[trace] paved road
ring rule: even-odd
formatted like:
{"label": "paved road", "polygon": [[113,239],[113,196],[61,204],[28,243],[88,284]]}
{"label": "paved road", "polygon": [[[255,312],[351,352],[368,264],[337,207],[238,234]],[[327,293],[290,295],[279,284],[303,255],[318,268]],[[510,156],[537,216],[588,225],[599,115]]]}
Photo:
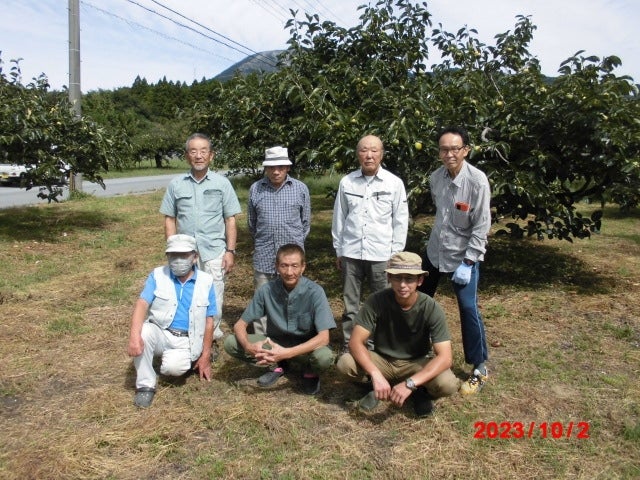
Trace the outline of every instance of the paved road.
{"label": "paved road", "polygon": [[[102,189],[100,185],[84,181],[82,185],[82,190],[86,193],[100,197],[105,197],[135,193],[143,193],[165,188],[169,182],[176,175],[156,175],[158,176],[137,177],[105,180],[106,189]],[[37,187],[27,190],[15,187],[3,186],[0,189],[0,209],[20,206],[33,205],[48,202],[37,197],[38,191]],[[63,198],[67,200],[69,192],[65,186]]]}

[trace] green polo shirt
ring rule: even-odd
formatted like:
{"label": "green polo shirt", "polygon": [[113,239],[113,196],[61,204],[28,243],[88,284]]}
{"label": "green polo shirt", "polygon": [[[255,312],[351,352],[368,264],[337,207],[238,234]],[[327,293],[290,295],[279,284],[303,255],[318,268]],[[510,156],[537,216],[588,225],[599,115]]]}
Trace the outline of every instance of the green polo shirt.
{"label": "green polo shirt", "polygon": [[252,300],[240,318],[248,323],[258,320],[263,316],[267,316],[267,336],[282,346],[287,347],[298,345],[317,335],[321,331],[336,328],[335,321],[325,293],[321,286],[302,275],[293,291],[289,292],[284,288],[282,281],[279,277],[260,287],[255,293]]}
{"label": "green polo shirt", "polygon": [[204,262],[217,258],[222,255],[226,246],[226,236],[225,219],[241,213],[241,208],[236,194],[228,178],[208,170],[207,175],[199,182],[189,173],[174,178],[167,187],[160,209],[161,214],[176,218],[177,233],[190,235],[195,237],[200,260]]}

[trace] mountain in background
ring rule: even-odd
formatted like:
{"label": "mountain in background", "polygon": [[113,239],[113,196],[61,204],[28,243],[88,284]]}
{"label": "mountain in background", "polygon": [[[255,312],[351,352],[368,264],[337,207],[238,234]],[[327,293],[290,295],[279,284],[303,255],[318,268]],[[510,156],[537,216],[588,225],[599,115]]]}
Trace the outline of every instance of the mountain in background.
{"label": "mountain in background", "polygon": [[227,81],[233,78],[236,73],[239,73],[243,75],[248,75],[252,73],[271,73],[277,71],[278,57],[285,50],[272,50],[270,51],[260,52],[247,57],[233,65],[214,77],[214,79],[223,82]]}

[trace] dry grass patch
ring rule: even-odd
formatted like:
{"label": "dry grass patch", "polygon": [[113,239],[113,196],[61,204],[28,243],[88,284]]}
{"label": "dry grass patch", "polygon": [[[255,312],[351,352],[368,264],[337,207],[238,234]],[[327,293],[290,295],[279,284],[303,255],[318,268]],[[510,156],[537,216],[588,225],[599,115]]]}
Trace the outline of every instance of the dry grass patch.
{"label": "dry grass patch", "polygon": [[[401,409],[385,404],[369,414],[352,410],[347,401],[363,392],[331,374],[323,376],[321,394],[314,398],[300,394],[297,377],[284,378],[273,389],[257,389],[252,382],[261,371],[225,356],[214,364],[214,379],[207,383],[192,375],[177,379],[161,378],[153,408],[141,411],[132,406],[135,372],[125,352],[131,309],[149,271],[164,261],[162,223],[158,210],[161,192],[142,196],[100,199],[0,212],[0,259],[4,265],[0,284],[0,359],[0,418],[4,429],[0,450],[0,478],[193,479],[211,478],[260,479],[599,478],[637,478],[640,474],[640,317],[638,272],[640,268],[640,224],[637,213],[626,217],[607,209],[603,233],[573,245],[553,241],[512,243],[494,238],[482,271],[481,304],[491,348],[490,383],[476,398],[453,397],[439,400],[434,417],[417,420],[409,404]],[[335,269],[330,237],[331,201],[316,193],[307,274],[326,288],[336,320],[342,311],[340,278]],[[590,439],[542,438],[539,429],[531,439],[474,439],[476,422],[541,422],[588,422]],[[223,330],[229,332],[252,295],[251,243],[241,216],[238,264],[227,285]],[[443,284],[437,298],[445,309],[454,338],[455,370],[462,378],[469,368],[463,363],[457,309],[451,290]],[[336,352],[341,342],[339,330],[330,336]]]}

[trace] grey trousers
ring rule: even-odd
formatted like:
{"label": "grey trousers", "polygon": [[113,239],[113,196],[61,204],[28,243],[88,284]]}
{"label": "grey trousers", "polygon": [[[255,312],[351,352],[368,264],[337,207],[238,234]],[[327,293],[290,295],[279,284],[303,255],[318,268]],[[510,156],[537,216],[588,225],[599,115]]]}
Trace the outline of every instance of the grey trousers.
{"label": "grey trousers", "polygon": [[343,297],[344,305],[344,312],[342,316],[342,325],[344,344],[348,344],[353,328],[353,321],[360,307],[361,293],[363,281],[367,278],[371,293],[388,287],[386,271],[387,261],[376,261],[358,260],[342,256]]}

